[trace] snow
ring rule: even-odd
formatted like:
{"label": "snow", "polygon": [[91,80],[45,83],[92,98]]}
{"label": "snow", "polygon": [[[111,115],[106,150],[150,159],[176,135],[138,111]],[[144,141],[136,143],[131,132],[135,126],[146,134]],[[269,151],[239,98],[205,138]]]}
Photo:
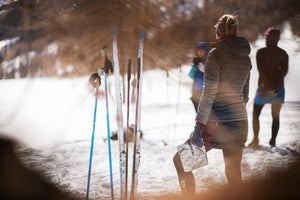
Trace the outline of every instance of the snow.
{"label": "snow", "polygon": [[[56,78],[43,78],[4,80],[0,80],[0,134],[4,137],[12,138],[18,141],[20,146],[17,150],[21,160],[32,169],[39,171],[50,180],[60,187],[69,192],[84,196],[86,191],[95,98],[95,90],[88,85],[88,76],[83,77],[62,79]],[[194,109],[190,100],[192,80],[187,76],[190,66],[183,66],[181,72],[177,69],[170,70],[168,79],[164,70],[153,70],[144,72],[143,79],[142,113],[141,128],[144,136],[141,142],[141,160],[138,177],[139,176],[138,193],[149,194],[170,192],[181,193],[172,159],[178,145],[183,143],[188,137],[193,128],[195,115]],[[271,149],[268,144],[271,133],[271,114],[270,105],[266,105],[261,114],[260,149],[255,151],[251,149],[243,149],[242,171],[244,180],[252,178],[263,178],[274,171],[288,168],[300,155],[300,118],[299,85],[297,79],[299,75],[299,38],[293,38],[288,33],[289,29],[288,24],[279,45],[286,50],[290,56],[290,69],[286,79],[286,104],[282,106],[280,128],[277,140],[277,148]],[[110,199],[110,185],[106,119],[106,111],[104,95],[104,78],[103,76],[98,103],[90,193],[92,199]],[[208,154],[209,165],[194,171],[196,179],[197,192],[204,191],[211,183],[227,184],[221,150],[211,150]],[[111,141],[114,190],[117,199],[120,193],[119,174],[119,149],[117,141]],[[117,130],[114,76],[108,76],[109,92],[109,108],[111,131]],[[251,57],[253,66],[251,79],[250,98],[254,96],[257,80],[257,74],[255,58],[256,50],[264,45],[262,36],[252,47]],[[252,107],[248,109],[249,127],[248,144],[251,140],[253,135],[252,126]],[[134,124],[135,106],[133,102],[130,106],[130,123]],[[132,149],[134,145],[130,144],[129,176],[131,177]],[[125,120],[126,103],[123,109]]]}
{"label": "snow", "polygon": [[15,37],[13,38],[8,40],[4,40],[0,41],[0,51],[3,47],[7,46],[12,45],[17,42],[20,38],[21,37]]}

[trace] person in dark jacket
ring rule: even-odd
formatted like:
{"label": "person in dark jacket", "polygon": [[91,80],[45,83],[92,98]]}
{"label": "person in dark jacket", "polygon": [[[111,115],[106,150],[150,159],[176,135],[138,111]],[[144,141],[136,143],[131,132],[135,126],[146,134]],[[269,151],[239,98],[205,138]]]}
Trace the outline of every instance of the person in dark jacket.
{"label": "person in dark jacket", "polygon": [[204,76],[205,59],[208,54],[210,49],[208,44],[205,42],[198,42],[196,48],[195,53],[195,57],[193,58],[193,62],[192,67],[189,73],[189,77],[193,79],[192,94],[191,100],[194,106],[195,110],[196,111],[197,111],[198,105],[203,88]]}
{"label": "person in dark jacket", "polygon": [[280,30],[276,28],[272,27],[267,30],[265,36],[266,43],[266,47],[262,48],[258,50],[256,56],[257,66],[259,73],[258,87],[255,100],[254,99],[253,118],[253,125],[254,137],[252,141],[248,147],[257,148],[259,144],[259,138],[258,140],[260,126],[259,121],[259,116],[261,111],[265,104],[271,104],[273,122],[272,123],[272,135],[269,141],[270,146],[273,147],[276,145],[276,138],[278,133],[279,127],[279,116],[282,104],[284,103],[285,93],[284,82],[284,78],[288,71],[288,54],[282,49],[277,46],[280,36]]}
{"label": "person in dark jacket", "polygon": [[[206,62],[204,80],[204,88],[200,100],[195,121],[195,127],[188,142],[193,146],[200,148],[205,146],[206,151],[214,148],[223,150],[223,155],[225,166],[225,173],[229,183],[233,185],[242,183],[241,168],[242,153],[248,134],[248,125],[247,114],[245,106],[248,101],[250,71],[252,66],[249,56],[251,49],[248,41],[243,37],[237,37],[239,23],[236,16],[226,14],[220,17],[215,27],[217,41],[212,44],[212,48],[207,57]],[[196,182],[190,180],[194,178],[191,171],[180,174],[180,181],[181,186],[185,184],[188,191],[194,191],[188,187],[196,187],[190,183]],[[173,161],[176,162],[176,154]]]}
{"label": "person in dark jacket", "polygon": [[[248,101],[250,72],[252,66],[249,56],[251,50],[249,43],[245,38],[237,36],[238,28],[238,21],[236,17],[231,15],[223,15],[218,21],[215,27],[216,31],[216,37],[217,41],[213,44],[213,48],[210,52],[207,58],[205,72],[204,89],[199,104],[194,132],[191,137],[191,141],[193,145],[201,146],[203,138],[206,149],[208,150],[212,148],[222,149],[225,163],[225,170],[228,181],[233,184],[241,182],[241,170],[240,166],[242,157],[242,152],[247,139],[248,129],[248,125],[247,114],[245,106]],[[202,136],[202,130],[206,125],[208,131],[204,131]]]}

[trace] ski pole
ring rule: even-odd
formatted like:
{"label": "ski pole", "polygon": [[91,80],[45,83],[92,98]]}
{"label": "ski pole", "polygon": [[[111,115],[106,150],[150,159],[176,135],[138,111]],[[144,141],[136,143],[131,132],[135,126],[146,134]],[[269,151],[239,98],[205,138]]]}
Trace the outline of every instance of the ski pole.
{"label": "ski pole", "polygon": [[136,98],[136,110],[135,119],[134,138],[134,142],[133,159],[132,176],[132,180],[131,191],[130,200],[135,200],[136,187],[137,181],[137,169],[138,167],[136,162],[137,158],[137,143],[139,139],[138,121],[139,121],[138,117],[139,107],[139,91],[140,71],[141,69],[140,65],[141,61],[139,57],[138,59],[137,74],[137,79]]}
{"label": "ski pole", "polygon": [[112,165],[112,160],[111,151],[110,134],[109,117],[109,111],[108,102],[107,81],[107,75],[105,71],[105,93],[106,105],[106,109],[107,125],[108,142],[109,157],[110,171],[111,193],[111,198],[112,200],[114,199],[113,188],[113,182]]}
{"label": "ski pole", "polygon": [[170,108],[169,95],[169,71],[168,66],[165,66],[166,74],[166,90],[167,90],[166,92],[167,96],[166,94],[167,106],[167,133],[169,138],[166,139],[170,141],[170,110],[169,106]]}
{"label": "ski pole", "polygon": [[[110,132],[109,117],[109,113],[108,98],[107,81],[107,71],[108,70],[104,69],[105,79],[105,93],[106,109],[107,127],[108,146],[109,156],[110,174],[111,194],[111,198],[112,200],[114,199],[113,186],[113,182],[112,165],[111,147],[110,138]],[[102,55],[103,66],[105,69],[105,58],[106,60],[105,52],[105,48],[107,48],[106,44],[102,49],[101,51]]]}
{"label": "ski pole", "polygon": [[143,68],[143,53],[144,43],[145,29],[144,29],[140,38],[139,48],[138,49],[137,69],[137,73],[136,94],[136,109],[134,133],[134,148],[133,157],[132,176],[132,180],[131,191],[130,200],[135,200],[136,198],[137,182],[138,182],[137,178],[138,174],[138,170],[140,161],[140,137],[141,133],[140,129],[141,119],[141,109],[142,81],[141,76]]}
{"label": "ski pole", "polygon": [[95,128],[96,120],[97,103],[98,101],[98,87],[100,86],[101,82],[100,76],[96,73],[92,75],[89,80],[92,85],[92,86],[96,88],[95,103],[94,113],[93,124],[93,128],[91,142],[90,156],[89,165],[88,178],[87,185],[86,200],[88,200],[89,195],[90,181],[91,172],[92,164],[93,149],[94,143]]}
{"label": "ski pole", "polygon": [[248,110],[255,100],[258,95],[259,91],[258,93],[257,91],[254,97],[250,103],[249,101],[249,105],[248,103],[246,110]]}
{"label": "ski pole", "polygon": [[127,92],[127,124],[126,139],[126,174],[125,181],[126,179],[125,188],[125,200],[127,200],[128,176],[128,149],[129,131],[129,115],[130,97],[130,88],[131,70],[131,59],[128,60],[128,64],[127,81],[128,82],[127,89],[128,87]]}
{"label": "ski pole", "polygon": [[[181,82],[182,76],[181,78],[182,74],[182,70],[181,63],[178,67],[179,73],[179,80],[178,85],[177,100],[176,109],[175,114],[176,112],[175,118],[176,116],[175,121],[177,121],[177,119],[179,108],[180,92]],[[174,133],[175,137],[172,137],[173,139],[174,140],[176,136],[177,123],[175,123],[174,129],[175,127]]]}

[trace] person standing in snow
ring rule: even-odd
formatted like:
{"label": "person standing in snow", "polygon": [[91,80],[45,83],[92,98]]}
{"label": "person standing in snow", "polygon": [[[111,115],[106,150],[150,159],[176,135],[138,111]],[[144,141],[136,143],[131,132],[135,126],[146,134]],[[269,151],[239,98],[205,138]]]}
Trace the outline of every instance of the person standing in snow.
{"label": "person standing in snow", "polygon": [[[245,106],[248,101],[249,85],[250,71],[252,66],[249,56],[251,50],[249,43],[245,38],[237,36],[239,23],[236,17],[232,15],[225,14],[219,18],[215,26],[216,38],[216,42],[212,43],[212,48],[207,57],[206,61],[203,91],[200,100],[195,120],[194,130],[191,135],[189,140],[187,141],[192,148],[203,148],[204,145],[207,151],[213,148],[222,149],[225,166],[225,173],[229,183],[233,185],[242,183],[241,168],[242,153],[248,134],[248,123],[247,114]],[[183,193],[187,191],[191,192],[195,192],[194,177],[192,171],[187,172],[183,171],[183,162],[178,162],[178,155],[182,152],[177,152],[173,159],[178,175],[179,180]]]}
{"label": "person standing in snow", "polygon": [[288,71],[288,63],[289,57],[285,50],[281,49],[277,45],[280,38],[280,30],[276,28],[272,27],[268,28],[265,34],[266,47],[262,48],[258,50],[256,56],[257,68],[259,72],[258,88],[256,93],[256,97],[254,101],[253,110],[253,125],[254,137],[252,141],[248,147],[257,148],[259,144],[259,138],[258,140],[260,126],[259,122],[259,118],[261,111],[265,104],[271,104],[273,122],[272,120],[272,133],[271,138],[269,141],[269,145],[273,148],[276,144],[276,138],[278,133],[279,127],[279,116],[282,105],[284,103],[285,93],[284,82],[284,78]]}
{"label": "person standing in snow", "polygon": [[204,76],[204,69],[205,61],[206,57],[209,52],[209,45],[205,42],[198,42],[196,47],[195,56],[193,60],[192,68],[191,69],[189,73],[189,77],[193,79],[192,94],[191,100],[194,106],[195,110],[196,111],[197,111],[198,105],[203,88]]}

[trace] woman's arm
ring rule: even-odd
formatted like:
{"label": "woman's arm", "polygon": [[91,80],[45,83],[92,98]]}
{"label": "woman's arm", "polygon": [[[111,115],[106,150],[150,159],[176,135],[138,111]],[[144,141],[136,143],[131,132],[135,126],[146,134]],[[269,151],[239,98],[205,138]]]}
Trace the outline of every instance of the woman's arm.
{"label": "woman's arm", "polygon": [[200,122],[204,124],[206,124],[207,121],[209,117],[211,110],[213,104],[218,90],[219,81],[220,77],[220,63],[218,63],[215,56],[215,52],[211,52],[207,59],[207,63],[205,67],[204,84],[203,92],[202,93],[198,107],[197,112],[196,118],[195,120]]}

